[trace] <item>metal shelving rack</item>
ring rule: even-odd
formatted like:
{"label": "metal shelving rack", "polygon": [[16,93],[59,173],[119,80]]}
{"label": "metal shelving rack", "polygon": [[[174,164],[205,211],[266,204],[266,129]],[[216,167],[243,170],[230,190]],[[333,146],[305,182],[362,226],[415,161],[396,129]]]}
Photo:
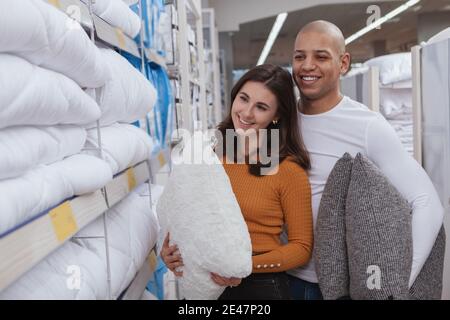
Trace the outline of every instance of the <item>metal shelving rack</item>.
{"label": "metal shelving rack", "polygon": [[[138,186],[146,182],[151,182],[153,174],[159,172],[170,160],[170,150],[163,150],[151,158],[136,165],[115,176],[105,187],[95,192],[64,201],[59,205],[30,220],[19,227],[0,236],[0,291],[6,288],[72,237],[79,231],[103,214],[104,232],[105,246],[107,261],[108,297],[112,300],[111,287],[111,280],[108,250],[108,238],[106,224],[107,210],[117,204]],[[50,4],[72,17],[77,19],[88,34],[93,42],[99,41],[104,45],[117,49],[123,50],[137,57],[142,58],[141,50],[134,40],[127,36],[118,28],[112,26],[91,12],[92,0],[86,5],[79,0],[45,0]],[[146,284],[156,267],[155,258],[156,254],[153,248],[143,266],[129,286],[123,297],[127,299],[138,299],[145,289]],[[165,59],[150,49],[143,52],[149,60],[166,68]],[[99,145],[98,154],[103,159],[103,154],[101,146],[101,129],[97,121],[97,128]],[[129,4],[139,2],[135,0],[129,0]],[[149,198],[151,208],[151,192]],[[99,238],[96,234],[92,238]]]}

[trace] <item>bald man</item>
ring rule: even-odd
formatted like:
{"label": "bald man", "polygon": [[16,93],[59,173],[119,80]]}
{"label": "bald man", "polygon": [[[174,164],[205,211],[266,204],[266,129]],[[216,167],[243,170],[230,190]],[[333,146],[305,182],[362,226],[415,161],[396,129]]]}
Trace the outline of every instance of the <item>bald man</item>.
{"label": "bald man", "polygon": [[[293,70],[293,77],[301,95],[299,103],[299,117],[301,132],[306,146],[311,155],[312,167],[309,174],[312,191],[312,203],[314,223],[315,224],[322,194],[328,177],[337,160],[347,152],[354,156],[358,153],[365,155],[377,166],[412,206],[413,264],[409,283],[410,287],[420,271],[432,248],[443,221],[444,211],[434,187],[423,169],[403,148],[394,130],[380,114],[371,111],[365,106],[343,95],[340,91],[340,76],[346,73],[350,64],[350,54],[345,51],[345,42],[342,32],[334,24],[324,21],[316,21],[306,25],[298,34],[295,43],[292,66]],[[289,271],[292,296],[296,299],[322,299],[319,287],[313,259],[308,265]]]}

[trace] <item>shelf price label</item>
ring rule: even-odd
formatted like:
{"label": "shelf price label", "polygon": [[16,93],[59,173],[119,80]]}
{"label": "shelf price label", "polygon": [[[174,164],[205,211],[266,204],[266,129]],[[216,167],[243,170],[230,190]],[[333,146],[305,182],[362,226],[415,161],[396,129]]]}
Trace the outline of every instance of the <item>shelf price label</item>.
{"label": "shelf price label", "polygon": [[158,156],[158,160],[161,168],[162,167],[166,164],[166,163],[164,155],[161,151]]}
{"label": "shelf price label", "polygon": [[115,28],[115,31],[119,46],[121,49],[125,49],[125,43],[126,45],[125,36],[123,32],[120,28]]}
{"label": "shelf price label", "polygon": [[64,242],[68,238],[75,233],[78,229],[74,214],[69,201],[67,201],[62,204],[49,212],[50,218],[57,238],[60,243]]}
{"label": "shelf price label", "polygon": [[135,173],[133,168],[131,168],[126,171],[127,175],[129,191],[133,190],[137,185]]}

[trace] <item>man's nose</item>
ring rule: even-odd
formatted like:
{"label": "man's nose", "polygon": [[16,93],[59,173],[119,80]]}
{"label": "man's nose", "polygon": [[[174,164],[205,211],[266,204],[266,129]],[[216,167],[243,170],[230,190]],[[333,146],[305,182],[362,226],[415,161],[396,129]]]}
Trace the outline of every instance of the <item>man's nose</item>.
{"label": "man's nose", "polygon": [[302,69],[306,71],[313,70],[315,68],[315,64],[313,59],[310,57],[306,57],[301,66]]}

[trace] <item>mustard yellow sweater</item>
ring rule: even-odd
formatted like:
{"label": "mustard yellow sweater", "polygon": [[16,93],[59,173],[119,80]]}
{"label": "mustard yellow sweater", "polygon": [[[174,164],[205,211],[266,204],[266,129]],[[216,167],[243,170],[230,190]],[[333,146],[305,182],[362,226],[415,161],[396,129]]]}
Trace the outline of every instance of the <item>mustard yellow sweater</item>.
{"label": "mustard yellow sweater", "polygon": [[[227,174],[249,230],[253,251],[253,272],[257,273],[285,271],[307,263],[311,257],[313,241],[313,227],[311,203],[311,190],[307,174],[300,166],[286,158],[279,166],[277,174],[259,177],[251,175],[247,164],[222,164]],[[288,233],[288,243],[283,245],[280,240],[280,235],[286,222]]]}

